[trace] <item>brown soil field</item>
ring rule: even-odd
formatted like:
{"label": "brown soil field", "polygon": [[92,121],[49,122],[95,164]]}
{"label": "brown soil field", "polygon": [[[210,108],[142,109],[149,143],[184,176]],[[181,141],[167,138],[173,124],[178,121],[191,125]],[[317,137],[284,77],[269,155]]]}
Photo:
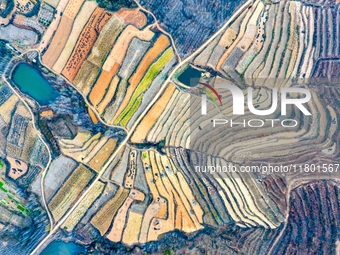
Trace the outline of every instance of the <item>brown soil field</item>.
{"label": "brown soil field", "polygon": [[[192,207],[192,208],[194,212],[197,217],[199,223],[203,223],[203,217],[204,213],[201,207],[197,202],[186,180],[181,172],[177,172],[177,174],[176,178],[172,175],[168,175],[172,182],[176,184],[178,180],[178,188],[175,189],[180,191],[179,193],[181,197],[187,196],[185,197],[187,197],[189,201],[195,201],[196,205]],[[162,164],[166,164],[168,163],[164,163]]]}
{"label": "brown soil field", "polygon": [[63,16],[56,32],[51,43],[42,58],[42,62],[49,67],[52,68],[55,63],[63,50],[65,46],[72,29],[73,19],[68,18],[67,16]]}
{"label": "brown soil field", "polygon": [[8,176],[14,180],[15,180],[27,173],[28,167],[27,163],[21,160],[17,159],[7,156],[6,158],[10,165],[10,168],[8,172]]}
{"label": "brown soil field", "polygon": [[[178,196],[176,193],[175,196],[176,203],[178,206],[176,212],[176,219],[182,218],[181,219],[181,228],[177,228],[180,230],[182,230],[186,232],[192,232],[196,230],[198,230],[197,229],[188,212],[185,208],[182,201]],[[176,222],[176,226],[178,223],[179,222]],[[176,227],[178,227],[177,225]]]}
{"label": "brown soil field", "polygon": [[108,230],[110,226],[112,221],[120,207],[124,204],[125,201],[128,197],[130,191],[121,187],[120,186],[114,197],[107,202],[91,220],[91,224],[100,231],[101,235],[104,235]]}
{"label": "brown soil field", "polygon": [[[52,39],[53,36],[59,25],[61,18],[61,16],[59,15],[55,15],[54,18],[51,23],[46,30],[44,34],[38,47],[38,50],[41,51],[45,50]],[[59,13],[64,11],[69,1],[67,0],[60,0],[56,9],[57,12]]]}
{"label": "brown soil field", "polygon": [[133,199],[129,197],[125,200],[125,202],[124,203],[117,213],[117,214],[114,219],[111,231],[110,231],[106,237],[113,242],[120,242],[122,237],[123,232],[126,220],[127,213],[133,201]]}
{"label": "brown soil field", "polygon": [[[175,228],[175,218],[173,213],[174,209],[174,206],[170,206],[168,212],[169,212],[169,216],[165,219],[159,218],[153,218],[150,224],[147,241],[153,241],[157,240],[159,236],[163,234],[174,230]],[[181,221],[182,219],[180,218],[176,218],[176,220]],[[174,201],[169,201],[169,205],[174,203],[172,202]]]}
{"label": "brown soil field", "polygon": [[95,106],[101,101],[110,82],[112,78],[112,76],[110,73],[110,72],[103,70],[99,77],[90,94],[89,97],[90,102]]}
{"label": "brown soil field", "polygon": [[123,101],[114,117],[113,116],[112,122],[116,119],[125,108],[129,102],[133,92],[146,72],[149,67],[154,61],[157,57],[165,48],[169,46],[170,43],[168,38],[164,35],[161,35],[156,41],[154,45],[145,55],[138,67],[136,71],[129,81],[130,82],[130,86],[128,87],[126,95]]}
{"label": "brown soil field", "polygon": [[53,37],[53,39],[47,50],[42,58],[43,63],[49,67],[52,68],[55,63],[63,50],[65,46],[71,32],[72,28],[73,22],[82,5],[85,0],[71,0],[67,5],[64,12],[59,25]]}
{"label": "brown soil field", "polygon": [[116,16],[120,17],[124,20],[125,24],[130,24],[140,29],[144,27],[147,23],[147,19],[145,15],[140,11],[137,9],[132,9],[122,8],[124,9],[120,9],[116,14]]}
{"label": "brown soil field", "polygon": [[112,153],[116,147],[117,143],[117,140],[110,138],[105,144],[91,160],[89,163],[90,166],[95,170],[99,172],[101,168]]}
{"label": "brown soil field", "polygon": [[[161,156],[153,150],[146,152],[142,152],[149,154],[143,154],[142,162],[147,166],[151,163],[151,167],[152,171],[144,172],[147,179],[155,175],[160,176],[162,172],[166,174],[168,178],[162,178],[162,181],[148,182],[149,187],[155,199],[158,195],[155,191],[154,185],[161,196],[168,202],[166,207],[164,203],[155,211],[151,206],[149,213],[155,215],[151,220],[143,222],[143,233],[141,241],[146,241],[146,234],[145,230],[148,223],[149,225],[149,230],[147,236],[147,241],[157,240],[159,236],[176,228],[188,232],[192,232],[202,228],[203,227],[200,223],[202,222],[202,214],[200,211],[197,216],[195,215],[196,211],[191,205],[189,201],[193,199],[191,191],[186,191],[187,184],[182,186],[174,174],[170,174],[165,170],[164,166],[170,166],[171,164],[166,156]],[[154,207],[156,201],[154,199]],[[146,158],[143,157],[147,155]]]}
{"label": "brown soil field", "polygon": [[117,73],[118,70],[120,65],[118,64],[117,64],[113,66],[110,71],[103,70],[99,77],[90,94],[89,97],[90,102],[96,107],[102,100],[113,76]]}
{"label": "brown soil field", "polygon": [[[161,191],[158,190],[155,183],[157,182],[155,179],[154,164],[151,168],[152,158],[151,160],[152,155],[149,155],[150,151],[143,152],[142,162],[143,164],[145,177],[148,181],[147,183],[149,188],[152,195],[153,200],[152,202],[145,211],[142,223],[141,228],[139,239],[139,243],[146,243],[148,240],[148,234],[151,226],[150,225],[152,221],[155,217],[159,218],[163,218],[166,214],[167,205],[166,200],[160,194]],[[148,171],[147,167],[151,167]]]}
{"label": "brown soil field", "polygon": [[145,199],[145,195],[141,192],[135,189],[131,189],[130,192],[129,196],[125,201],[123,205],[122,205],[114,219],[113,225],[111,231],[108,233],[107,238],[113,242],[117,242],[121,241],[124,228],[126,221],[128,211],[133,201],[137,200],[138,201],[142,201]]}
{"label": "brown soil field", "polygon": [[104,12],[98,21],[95,27],[95,28],[98,33],[100,33],[100,32],[104,26],[113,15],[113,14],[108,12]]}
{"label": "brown soil field", "polygon": [[149,205],[144,214],[143,220],[141,226],[140,234],[139,238],[139,242],[143,244],[147,242],[148,240],[148,234],[152,220],[156,217],[158,217],[158,213],[160,209],[166,202],[165,200],[161,198],[159,202],[153,202]]}
{"label": "brown soil field", "polygon": [[143,142],[149,131],[152,127],[163,111],[170,99],[172,95],[176,88],[172,83],[171,83],[165,91],[159,100],[155,103],[141,122],[138,126],[133,135],[131,139],[132,144],[133,143],[139,143]]}
{"label": "brown soil field", "polygon": [[63,17],[67,17],[73,20],[77,15],[78,11],[79,13],[80,8],[82,5],[84,1],[85,0],[70,0],[63,13]]}
{"label": "brown soil field", "polygon": [[91,119],[94,124],[98,124],[98,120],[95,114],[92,109],[88,107],[88,111]]}
{"label": "brown soil field", "polygon": [[[151,220],[148,235],[148,241],[158,240],[159,235],[171,231],[175,229],[175,204],[178,205],[178,200],[176,199],[172,196],[167,196],[167,202],[168,200],[167,209],[167,217],[160,217],[158,218],[156,217]],[[171,186],[165,185],[170,194],[170,193],[174,195],[177,193],[173,190]],[[172,190],[171,192],[169,191]]]}
{"label": "brown soil field", "polygon": [[85,27],[82,32],[79,38],[75,48],[64,69],[63,69],[62,73],[69,81],[73,81],[83,62],[84,62],[97,38],[97,33],[95,27],[104,10],[103,8],[96,8],[96,9],[91,16]]}
{"label": "brown soil field", "polygon": [[128,245],[132,245],[136,243],[138,243],[138,239],[140,231],[143,218],[143,215],[139,213],[131,211],[130,210],[128,217],[128,219],[126,227],[123,235],[122,242]]}
{"label": "brown soil field", "polygon": [[102,114],[107,106],[111,101],[115,94],[117,87],[118,84],[120,80],[118,76],[114,76],[114,77],[111,81],[110,85],[105,96],[98,106],[97,109],[97,111],[100,113],[98,114]]}
{"label": "brown soil field", "polygon": [[64,48],[58,59],[54,65],[53,68],[57,73],[61,73],[74,48],[81,33],[91,15],[97,6],[95,2],[85,2],[75,20],[74,19],[72,30],[68,38],[68,40],[64,47]]}

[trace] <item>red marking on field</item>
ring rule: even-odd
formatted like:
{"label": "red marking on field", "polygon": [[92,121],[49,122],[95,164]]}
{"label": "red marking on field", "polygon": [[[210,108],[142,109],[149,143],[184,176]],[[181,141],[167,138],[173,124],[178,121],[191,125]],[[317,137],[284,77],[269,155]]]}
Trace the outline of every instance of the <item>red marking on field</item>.
{"label": "red marking on field", "polygon": [[222,106],[222,102],[221,98],[217,92],[211,85],[199,82],[199,84],[201,84],[208,88],[209,89],[215,94],[219,101]]}

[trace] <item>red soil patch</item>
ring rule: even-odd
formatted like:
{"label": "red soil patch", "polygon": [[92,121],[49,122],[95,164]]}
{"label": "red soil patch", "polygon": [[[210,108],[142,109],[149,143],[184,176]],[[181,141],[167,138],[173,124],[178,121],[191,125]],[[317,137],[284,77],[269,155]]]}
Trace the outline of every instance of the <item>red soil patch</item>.
{"label": "red soil patch", "polygon": [[100,18],[99,19],[95,28],[98,33],[99,33],[108,21],[113,15],[113,14],[108,12],[104,12]]}
{"label": "red soil patch", "polygon": [[130,24],[140,29],[144,27],[147,23],[147,19],[145,15],[137,9],[132,9],[122,8],[124,9],[120,9],[116,14],[116,15],[124,20],[125,24]]}
{"label": "red soil patch", "polygon": [[102,100],[109,85],[112,78],[117,72],[120,66],[118,63],[115,63],[110,72],[103,70],[101,74],[93,88],[89,96],[89,99],[92,104],[96,107],[101,101]]}
{"label": "red soil patch", "polygon": [[82,64],[87,57],[97,38],[97,33],[95,28],[100,18],[104,11],[104,8],[96,8],[83,30],[73,51],[71,56],[62,72],[62,73],[69,81],[73,81]]}
{"label": "red soil patch", "polygon": [[88,107],[88,112],[92,121],[94,124],[98,124],[98,120],[95,114],[92,110],[92,109]]}

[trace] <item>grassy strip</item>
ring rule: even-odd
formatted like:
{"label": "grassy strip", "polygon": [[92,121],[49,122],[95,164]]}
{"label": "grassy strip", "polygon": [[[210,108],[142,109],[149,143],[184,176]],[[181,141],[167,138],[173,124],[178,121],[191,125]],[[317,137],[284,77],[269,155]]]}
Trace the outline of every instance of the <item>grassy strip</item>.
{"label": "grassy strip", "polygon": [[115,124],[119,124],[123,126],[126,126],[129,121],[135,112],[136,112],[142,101],[142,95],[149,87],[154,79],[160,72],[169,61],[170,61],[174,54],[172,48],[168,48],[160,58],[153,64],[151,66],[134,92],[127,106],[115,121]]}

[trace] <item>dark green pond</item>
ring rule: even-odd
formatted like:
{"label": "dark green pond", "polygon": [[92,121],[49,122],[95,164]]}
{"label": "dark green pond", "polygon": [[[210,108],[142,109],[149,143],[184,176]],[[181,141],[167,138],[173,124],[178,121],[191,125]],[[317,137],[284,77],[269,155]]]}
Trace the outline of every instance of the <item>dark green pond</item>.
{"label": "dark green pond", "polygon": [[50,102],[55,100],[59,94],[57,90],[43,77],[39,70],[25,63],[19,63],[15,68],[12,75],[12,79],[15,84],[23,93],[28,95],[37,101],[41,105],[46,105]]}
{"label": "dark green pond", "polygon": [[193,68],[189,65],[178,77],[177,79],[182,83],[188,86],[193,87],[197,86],[198,83],[201,76],[201,72],[198,70],[194,68]]}
{"label": "dark green pond", "polygon": [[85,247],[81,245],[77,244],[73,242],[68,242],[68,243],[58,240],[56,241],[54,241],[47,246],[42,252],[41,255],[74,255],[85,254]]}

